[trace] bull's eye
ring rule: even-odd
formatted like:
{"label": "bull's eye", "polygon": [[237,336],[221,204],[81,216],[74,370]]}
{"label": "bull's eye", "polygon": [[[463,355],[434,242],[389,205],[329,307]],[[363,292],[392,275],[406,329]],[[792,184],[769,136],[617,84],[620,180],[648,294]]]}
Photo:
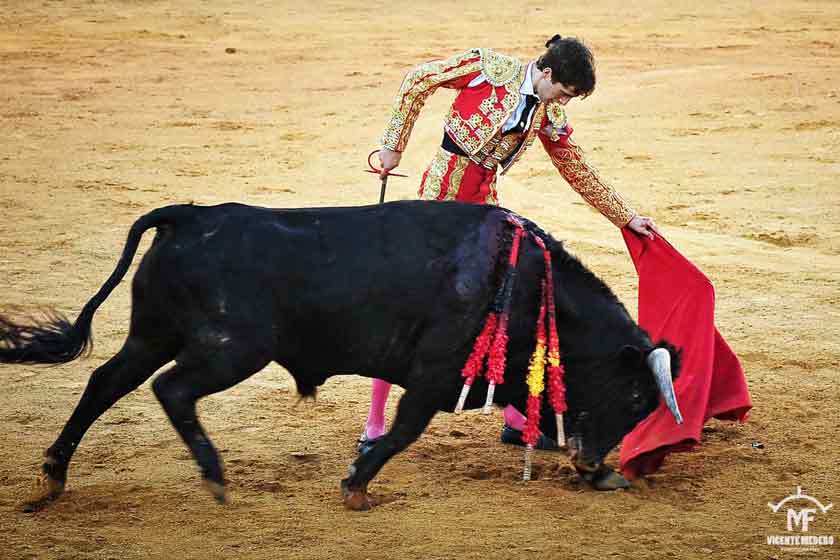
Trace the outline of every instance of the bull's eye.
{"label": "bull's eye", "polygon": [[638,389],[634,389],[631,393],[632,403],[632,409],[637,412],[640,412],[645,406],[645,400],[643,394]]}

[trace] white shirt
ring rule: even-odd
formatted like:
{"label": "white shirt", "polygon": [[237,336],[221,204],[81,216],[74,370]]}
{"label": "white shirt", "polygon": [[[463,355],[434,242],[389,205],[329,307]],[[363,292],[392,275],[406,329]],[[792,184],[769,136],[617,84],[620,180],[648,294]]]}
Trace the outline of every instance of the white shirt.
{"label": "white shirt", "polygon": [[[511,116],[506,120],[502,127],[503,133],[515,127],[521,118],[526,105],[526,95],[536,95],[533,85],[532,76],[532,68],[535,62],[530,62],[527,68],[525,78],[520,88],[521,97],[518,106]],[[487,80],[486,75],[482,72],[468,84],[468,87],[473,87],[479,85]],[[526,130],[531,125],[529,121],[524,128]]]}

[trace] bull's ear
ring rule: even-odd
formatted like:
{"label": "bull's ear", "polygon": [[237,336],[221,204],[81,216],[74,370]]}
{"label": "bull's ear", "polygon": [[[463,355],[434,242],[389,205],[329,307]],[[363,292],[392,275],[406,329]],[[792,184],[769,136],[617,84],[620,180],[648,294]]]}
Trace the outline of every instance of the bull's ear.
{"label": "bull's ear", "polygon": [[619,356],[622,366],[629,368],[638,368],[643,364],[645,356],[641,349],[632,345],[624,345],[619,352]]}

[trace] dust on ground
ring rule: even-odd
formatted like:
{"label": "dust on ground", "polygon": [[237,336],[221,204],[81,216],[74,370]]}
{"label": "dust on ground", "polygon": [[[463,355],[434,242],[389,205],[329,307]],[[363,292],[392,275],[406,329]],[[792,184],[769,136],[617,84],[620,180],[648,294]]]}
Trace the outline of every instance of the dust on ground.
{"label": "dust on ground", "polygon": [[[89,431],[71,465],[66,496],[36,515],[15,511],[37,474],[41,456],[71,413],[92,369],[119,349],[128,325],[129,291],[125,282],[99,311],[93,324],[97,343],[92,357],[56,368],[5,366],[0,391],[0,556],[7,558],[399,558],[782,558],[796,554],[766,545],[766,535],[785,534],[785,521],[767,507],[799,486],[826,502],[840,502],[837,446],[840,344],[840,151],[840,3],[826,1],[702,3],[675,1],[572,3],[556,9],[535,1],[494,5],[483,2],[231,2],[0,2],[0,281],[3,310],[28,314],[48,305],[74,316],[112,270],[131,222],[152,208],[171,203],[237,201],[276,207],[367,204],[377,202],[379,182],[362,171],[366,154],[377,145],[389,104],[408,66],[481,45],[526,58],[536,57],[553,33],[580,35],[595,48],[600,76],[596,94],[567,108],[577,138],[606,178],[642,212],[654,216],[670,240],[712,278],[717,290],[717,325],[743,361],[756,408],[745,426],[712,422],[697,452],[672,456],[660,471],[628,491],[604,494],[584,489],[565,462],[552,455],[539,455],[536,481],[521,483],[521,453],[497,443],[501,417],[439,415],[419,442],[390,462],[370,487],[379,505],[364,515],[344,510],[338,492],[366,414],[369,380],[352,377],[331,379],[315,403],[298,403],[291,378],[276,366],[200,404],[201,418],[224,458],[234,500],[222,508],[201,489],[195,466],[146,385],[123,399]],[[562,182],[537,145],[499,185],[502,204],[529,217],[561,239],[635,308],[635,275],[618,232]],[[413,198],[420,175],[437,142],[451,92],[441,92],[429,100],[402,164],[412,178],[389,182],[389,199]],[[811,531],[840,537],[840,513],[831,510]],[[839,553],[836,545],[816,553],[827,558]]]}

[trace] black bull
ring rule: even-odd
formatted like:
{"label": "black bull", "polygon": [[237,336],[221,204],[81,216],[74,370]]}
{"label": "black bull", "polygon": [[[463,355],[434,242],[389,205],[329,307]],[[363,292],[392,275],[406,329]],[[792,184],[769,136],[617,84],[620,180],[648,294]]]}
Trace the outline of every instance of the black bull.
{"label": "black bull", "polygon": [[[172,360],[176,364],[153,380],[153,391],[201,469],[204,482],[219,501],[225,499],[224,480],[219,457],[196,416],[196,400],[238,384],[274,360],[289,371],[302,395],[311,396],[330,375],[355,374],[379,377],[405,388],[392,428],[368,453],[358,456],[342,486],[347,505],[354,508],[367,508],[366,486],[388,460],[417,439],[438,411],[453,411],[462,385],[460,371],[480,330],[499,281],[500,248],[510,231],[506,211],[495,207],[454,203],[399,202],[370,207],[279,210],[228,204],[213,207],[173,206],[152,211],[133,224],[117,267],[72,325],[60,316],[23,326],[0,315],[0,363],[61,363],[73,360],[90,348],[92,315],[126,273],[145,230],[157,228],[156,236],[133,278],[130,334],[119,352],[93,372],[83,395],[55,443],[46,451],[40,488],[24,505],[37,508],[62,493],[70,460],[85,432],[101,414]],[[641,420],[658,406],[660,390],[649,366],[651,354],[670,355],[674,375],[678,369],[676,350],[664,341],[654,345],[609,289],[556,241],[527,221],[525,228],[543,238],[552,254],[557,318],[569,408],[564,417],[574,465],[590,482],[604,472],[603,457]],[[505,383],[496,388],[495,403],[525,409],[527,364],[533,348],[543,262],[542,250],[526,239],[521,249],[518,279],[512,295]],[[466,408],[479,408],[487,385],[478,380],[466,402]],[[541,428],[549,437],[556,434],[553,414],[545,408]]]}

